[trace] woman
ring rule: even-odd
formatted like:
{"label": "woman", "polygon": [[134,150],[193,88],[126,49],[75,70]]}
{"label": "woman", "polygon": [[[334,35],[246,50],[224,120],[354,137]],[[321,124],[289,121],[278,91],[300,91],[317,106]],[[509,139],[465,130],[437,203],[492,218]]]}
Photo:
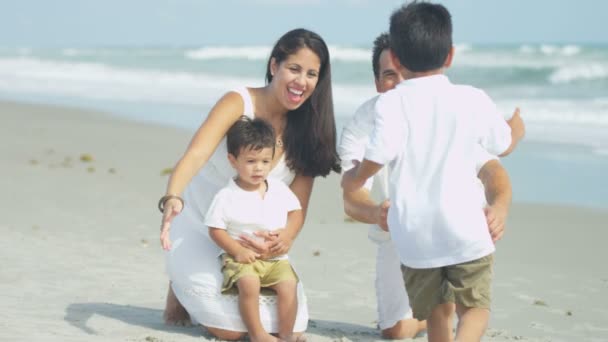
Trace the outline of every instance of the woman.
{"label": "woman", "polygon": [[[269,176],[280,179],[287,183],[301,202],[302,214],[276,236],[266,237],[270,240],[262,246],[251,241],[242,242],[267,257],[287,253],[302,227],[315,176],[327,176],[332,171],[339,172],[339,161],[336,150],[336,133],[333,110],[329,53],[325,42],[316,33],[303,29],[296,29],[285,34],[276,43],[267,64],[266,86],[259,88],[244,88],[225,94],[212,109],[207,118],[195,134],[187,150],[176,166],[168,184],[166,195],[159,200],[159,207],[163,209],[163,222],[161,228],[161,244],[167,251],[168,273],[171,280],[165,316],[169,320],[179,320],[180,302],[194,321],[206,327],[210,333],[221,339],[235,340],[242,338],[246,329],[240,317],[236,295],[220,295],[221,277],[217,246],[209,239],[202,217],[207,210],[213,195],[235,174],[228,162],[225,141],[225,135],[230,126],[243,115],[265,119],[274,127],[277,137],[273,168]],[[261,320],[267,332],[277,332],[276,303],[273,296],[260,296]],[[300,283],[298,290],[298,313],[294,330],[299,333],[306,329],[308,318],[306,300]],[[183,193],[183,200],[178,196]]]}

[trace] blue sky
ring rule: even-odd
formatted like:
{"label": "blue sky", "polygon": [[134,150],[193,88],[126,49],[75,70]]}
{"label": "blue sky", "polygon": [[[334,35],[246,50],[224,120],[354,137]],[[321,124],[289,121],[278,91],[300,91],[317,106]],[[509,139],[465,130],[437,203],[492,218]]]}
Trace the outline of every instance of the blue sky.
{"label": "blue sky", "polygon": [[[369,45],[376,35],[387,28],[390,12],[404,2],[392,0],[5,0],[1,0],[0,23],[0,46],[79,46],[136,45],[140,46],[159,45],[216,45],[271,44],[284,32],[295,27],[304,27],[317,31],[331,44]],[[453,15],[455,42],[460,43],[506,44],[511,43],[573,43],[608,44],[605,16],[608,11],[608,1],[600,0],[444,0],[439,2],[447,6]]]}

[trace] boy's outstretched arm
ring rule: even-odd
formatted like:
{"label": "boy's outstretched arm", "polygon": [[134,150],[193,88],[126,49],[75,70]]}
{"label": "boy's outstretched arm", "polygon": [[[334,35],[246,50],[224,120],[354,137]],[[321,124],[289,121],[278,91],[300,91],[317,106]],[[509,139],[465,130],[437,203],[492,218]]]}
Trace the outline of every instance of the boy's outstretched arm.
{"label": "boy's outstretched arm", "polygon": [[514,113],[511,119],[507,120],[507,123],[511,129],[511,145],[501,154],[498,156],[503,157],[509,155],[515,148],[519,142],[524,137],[525,133],[525,126],[520,114],[520,109],[516,108]]}
{"label": "boy's outstretched arm", "polygon": [[344,173],[341,183],[344,192],[350,192],[355,191],[363,187],[366,180],[376,174],[384,165],[380,164],[364,159],[360,164],[356,161],[352,162],[356,165],[352,169]]}

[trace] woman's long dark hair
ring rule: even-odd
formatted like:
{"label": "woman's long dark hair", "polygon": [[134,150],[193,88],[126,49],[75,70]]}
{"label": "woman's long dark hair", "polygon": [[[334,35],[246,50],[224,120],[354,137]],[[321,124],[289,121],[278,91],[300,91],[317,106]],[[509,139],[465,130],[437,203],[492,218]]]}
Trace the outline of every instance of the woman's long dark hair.
{"label": "woman's long dark hair", "polygon": [[330,56],[327,46],[319,35],[306,29],[295,29],[286,33],[278,40],[273,49],[267,65],[266,78],[267,83],[271,82],[273,77],[270,69],[272,57],[278,65],[291,55],[306,47],[313,51],[320,59],[319,77],[316,87],[310,97],[298,108],[287,113],[287,123],[282,137],[285,149],[287,165],[292,170],[299,174],[312,177],[321,176],[327,176],[331,171],[340,172],[340,166],[338,154],[336,148],[336,131],[334,115],[331,82]]}

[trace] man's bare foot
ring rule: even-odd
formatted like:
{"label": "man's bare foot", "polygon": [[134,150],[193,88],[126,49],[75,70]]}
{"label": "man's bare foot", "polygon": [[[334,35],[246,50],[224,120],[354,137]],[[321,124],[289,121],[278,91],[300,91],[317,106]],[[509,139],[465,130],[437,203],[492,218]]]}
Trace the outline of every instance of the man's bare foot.
{"label": "man's bare foot", "polygon": [[163,316],[166,325],[187,326],[191,326],[192,324],[188,313],[178,300],[172,290],[171,286],[169,286],[166,301],[166,305],[165,310]]}

